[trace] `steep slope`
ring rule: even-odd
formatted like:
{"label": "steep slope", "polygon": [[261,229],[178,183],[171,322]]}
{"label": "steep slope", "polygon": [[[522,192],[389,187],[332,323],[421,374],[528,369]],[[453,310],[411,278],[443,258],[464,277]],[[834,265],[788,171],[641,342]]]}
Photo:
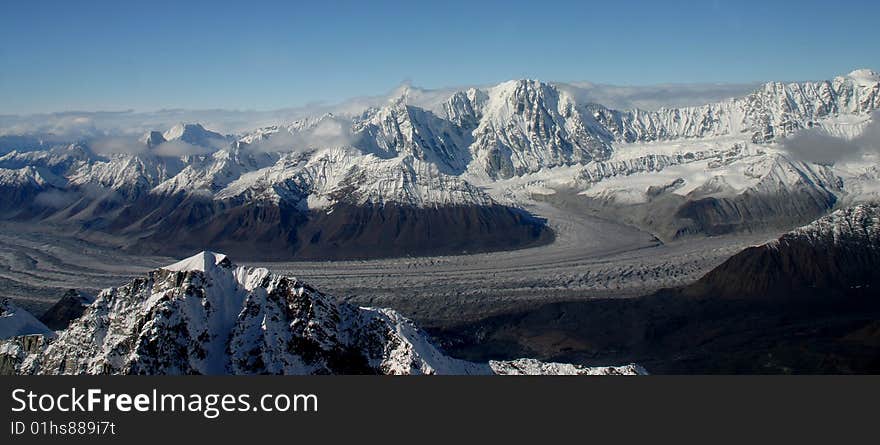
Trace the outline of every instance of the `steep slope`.
{"label": "steep slope", "polygon": [[0,207],[0,211],[6,212],[11,215],[16,215],[22,212],[29,214],[28,208],[31,203],[41,206],[40,198],[43,197],[44,203],[50,201],[45,198],[50,197],[52,192],[60,193],[64,186],[64,181],[43,169],[26,166],[18,169],[10,169],[0,168],[0,193],[3,197]]}
{"label": "steep slope", "polygon": [[7,298],[2,298],[0,301],[0,339],[5,339],[18,336],[31,335],[37,334],[51,337],[54,336],[54,332],[28,312],[18,307]]}
{"label": "steep slope", "polygon": [[[475,161],[471,168],[475,172],[487,174],[490,178],[507,178],[535,172],[543,168],[586,163],[594,159],[604,160],[611,153],[610,140],[605,133],[588,128],[588,123],[581,115],[581,110],[572,98],[548,84],[530,80],[509,81],[488,90],[488,97],[482,104],[470,104],[471,109],[475,106],[481,108],[479,124],[473,132],[474,142],[471,148]],[[461,109],[453,103],[449,105],[449,109]],[[453,101],[462,101],[459,97],[454,97]],[[464,119],[457,114],[459,120]]]}
{"label": "steep slope", "polygon": [[82,293],[74,289],[70,289],[53,305],[43,314],[39,318],[47,327],[55,331],[66,329],[72,320],[79,318],[85,311],[88,306],[94,301],[94,297]]}
{"label": "steep slope", "polygon": [[204,252],[155,271],[124,286],[102,291],[87,310],[41,352],[28,355],[16,368],[22,373],[57,374],[493,374],[535,374],[558,373],[589,374],[626,374],[645,373],[635,366],[601,369],[537,362],[477,364],[451,358],[439,351],[414,324],[392,310],[356,307],[342,303],[293,278],[275,275],[263,268],[235,267],[225,255]]}
{"label": "steep slope", "polygon": [[467,149],[472,139],[465,129],[438,117],[431,112],[406,104],[406,92],[381,109],[368,110],[362,119],[355,119],[352,128],[353,136],[359,139],[356,145],[367,153],[371,153],[383,158],[409,157],[434,164],[444,173],[455,174],[464,170],[470,162],[470,154]]}
{"label": "steep slope", "polygon": [[852,288],[877,289],[880,285],[880,276],[877,272],[877,266],[880,262],[880,207],[876,204],[867,204],[839,210],[810,224],[790,232],[771,243],[747,249],[726,261],[684,291],[688,295],[736,298],[758,297],[763,298],[774,296],[795,298],[830,291],[842,291]]}

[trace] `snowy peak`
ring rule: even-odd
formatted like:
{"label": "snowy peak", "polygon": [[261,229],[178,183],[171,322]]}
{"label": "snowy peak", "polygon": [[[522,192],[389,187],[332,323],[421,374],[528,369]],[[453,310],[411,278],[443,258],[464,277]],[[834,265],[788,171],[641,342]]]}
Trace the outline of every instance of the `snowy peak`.
{"label": "snowy peak", "polygon": [[585,164],[595,159],[606,159],[611,153],[610,139],[604,131],[596,131],[589,127],[573,99],[552,85],[532,80],[517,80],[506,82],[488,90],[488,99],[483,107],[480,123],[473,133],[475,140],[471,148],[476,163],[471,166],[472,171],[485,174],[492,178],[508,178],[536,172],[543,168],[581,164]]}
{"label": "snowy peak", "polygon": [[220,254],[208,251],[203,251],[197,254],[173,264],[163,267],[162,269],[179,272],[190,271],[196,271],[207,272],[218,267],[232,267],[232,264],[224,254]]}
{"label": "snowy peak", "polygon": [[862,68],[852,71],[846,76],[856,81],[863,83],[880,82],[880,73],[871,69]]}
{"label": "snowy peak", "polygon": [[534,80],[525,79],[504,82],[488,90],[488,100],[485,111],[486,115],[495,118],[497,123],[503,123],[514,115],[521,115],[531,112],[553,112],[559,100],[559,91],[551,85]]}
{"label": "snowy peak", "polygon": [[482,90],[472,88],[465,91],[459,91],[454,94],[441,105],[441,114],[448,120],[458,126],[467,130],[473,130],[478,126],[483,114],[483,110],[488,99],[488,94]]}
{"label": "snowy peak", "polygon": [[205,129],[201,124],[195,123],[179,123],[167,131],[162,135],[164,139],[168,141],[179,140],[193,145],[215,149],[220,148],[227,143],[227,137],[219,133]]}
{"label": "snowy peak", "polygon": [[368,112],[365,119],[354,122],[353,131],[359,137],[361,149],[368,153],[375,154],[382,158],[409,157],[433,163],[446,173],[460,173],[471,159],[467,149],[472,137],[465,130],[451,122],[421,108],[407,105],[405,96],[401,96],[379,109],[373,109]]}

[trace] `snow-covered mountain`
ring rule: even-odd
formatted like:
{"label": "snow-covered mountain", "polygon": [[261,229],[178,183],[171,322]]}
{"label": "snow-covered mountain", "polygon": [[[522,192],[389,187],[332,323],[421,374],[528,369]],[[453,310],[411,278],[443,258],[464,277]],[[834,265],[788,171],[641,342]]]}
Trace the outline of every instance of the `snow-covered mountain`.
{"label": "snow-covered mountain", "polygon": [[621,112],[594,107],[593,116],[604,127],[612,132],[617,140],[628,142],[666,140],[740,134],[746,135],[754,143],[769,142],[800,129],[822,125],[822,120],[841,115],[865,115],[880,107],[880,74],[870,70],[856,70],[846,76],[840,76],[830,81],[795,83],[772,82],[764,84],[760,89],[746,96],[703,106],[672,109],[661,109],[655,112],[633,111]]}
{"label": "snow-covered mountain", "polygon": [[159,145],[169,141],[180,141],[197,146],[213,149],[219,149],[225,146],[229,142],[230,138],[219,133],[205,129],[201,124],[195,123],[180,123],[163,133],[160,140],[157,136],[154,140],[152,131],[146,142]]}
{"label": "snow-covered mountain", "polygon": [[[596,210],[669,239],[696,233],[715,234],[770,225],[789,228],[822,215],[842,201],[857,203],[880,193],[880,174],[871,155],[821,166],[800,158],[785,138],[804,129],[854,141],[875,124],[871,114],[880,107],[880,75],[870,70],[860,70],[823,82],[767,83],[750,94],[700,106],[653,110],[617,110],[585,100],[573,87],[530,80],[514,80],[487,88],[472,88],[425,100],[419,92],[404,87],[384,105],[336,115],[328,113],[228,137],[197,124],[180,124],[162,133],[153,131],[113,155],[104,141],[99,155],[84,141],[34,151],[30,146],[0,156],[0,189],[13,199],[0,209],[4,218],[50,220],[131,237],[130,248],[176,254],[192,248],[219,247],[247,256],[253,253],[237,246],[256,241],[275,256],[314,255],[333,250],[337,257],[387,256],[416,250],[427,232],[442,233],[439,246],[458,246],[439,253],[531,246],[553,239],[545,225],[523,212],[536,197],[572,190]],[[388,226],[398,227],[391,235],[374,236]],[[354,247],[385,242],[376,249]],[[253,228],[228,231],[227,225]],[[453,232],[449,227],[470,228]]]}
{"label": "snow-covered mountain", "polygon": [[[595,368],[524,360],[478,364],[452,358],[444,354],[409,320],[389,309],[361,308],[337,301],[295,278],[273,274],[265,268],[236,267],[225,255],[203,252],[155,271],[124,286],[103,290],[78,318],[44,348],[18,357],[17,373],[59,374],[480,374],[639,374],[645,371],[637,366]],[[1,345],[4,351],[14,349],[21,340],[13,339]]]}

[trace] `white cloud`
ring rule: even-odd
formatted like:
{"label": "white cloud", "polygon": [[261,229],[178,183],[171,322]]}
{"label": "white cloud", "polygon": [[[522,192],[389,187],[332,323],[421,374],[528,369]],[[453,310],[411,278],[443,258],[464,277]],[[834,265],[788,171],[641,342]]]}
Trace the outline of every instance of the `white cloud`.
{"label": "white cloud", "polygon": [[871,120],[857,137],[851,139],[847,139],[830,135],[819,128],[801,130],[783,140],[782,147],[785,151],[802,160],[823,165],[832,165],[839,161],[845,161],[858,158],[867,153],[875,153],[880,154],[880,116],[880,112],[874,112]]}
{"label": "white cloud", "polygon": [[88,145],[95,153],[103,155],[112,154],[134,154],[142,152],[147,149],[146,145],[139,141],[137,137],[133,136],[100,136],[88,140]]}
{"label": "white cloud", "polygon": [[674,108],[703,105],[749,94],[759,87],[761,83],[733,84],[675,84],[640,86],[624,86],[597,84],[586,82],[577,82],[569,84],[557,84],[559,88],[566,90],[573,95],[578,101],[583,103],[592,102],[601,104],[607,107],[620,110],[639,109],[654,111],[664,107],[669,108]]}
{"label": "white cloud", "polygon": [[282,152],[305,151],[318,148],[346,146],[353,143],[354,137],[351,132],[351,124],[347,119],[324,117],[313,126],[302,130],[291,132],[284,129],[270,135],[266,139],[256,142],[252,146],[254,150],[265,152]]}
{"label": "white cloud", "polygon": [[34,203],[40,206],[58,209],[66,207],[76,202],[80,195],[74,192],[58,190],[50,190],[38,194],[34,199]]}

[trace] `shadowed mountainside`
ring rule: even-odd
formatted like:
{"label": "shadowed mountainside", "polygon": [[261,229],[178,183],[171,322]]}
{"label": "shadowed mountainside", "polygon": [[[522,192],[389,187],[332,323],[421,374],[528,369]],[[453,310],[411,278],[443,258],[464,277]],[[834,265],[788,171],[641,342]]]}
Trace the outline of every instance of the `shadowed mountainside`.
{"label": "shadowed mountainside", "polygon": [[787,234],[776,241],[743,250],[692,285],[635,299],[604,299],[548,304],[532,310],[500,315],[464,325],[446,327],[432,331],[451,354],[467,359],[500,358],[527,353],[542,359],[564,360],[594,365],[624,358],[642,363],[651,373],[880,373],[880,276],[874,272],[880,265],[880,206],[868,205],[841,210]]}

